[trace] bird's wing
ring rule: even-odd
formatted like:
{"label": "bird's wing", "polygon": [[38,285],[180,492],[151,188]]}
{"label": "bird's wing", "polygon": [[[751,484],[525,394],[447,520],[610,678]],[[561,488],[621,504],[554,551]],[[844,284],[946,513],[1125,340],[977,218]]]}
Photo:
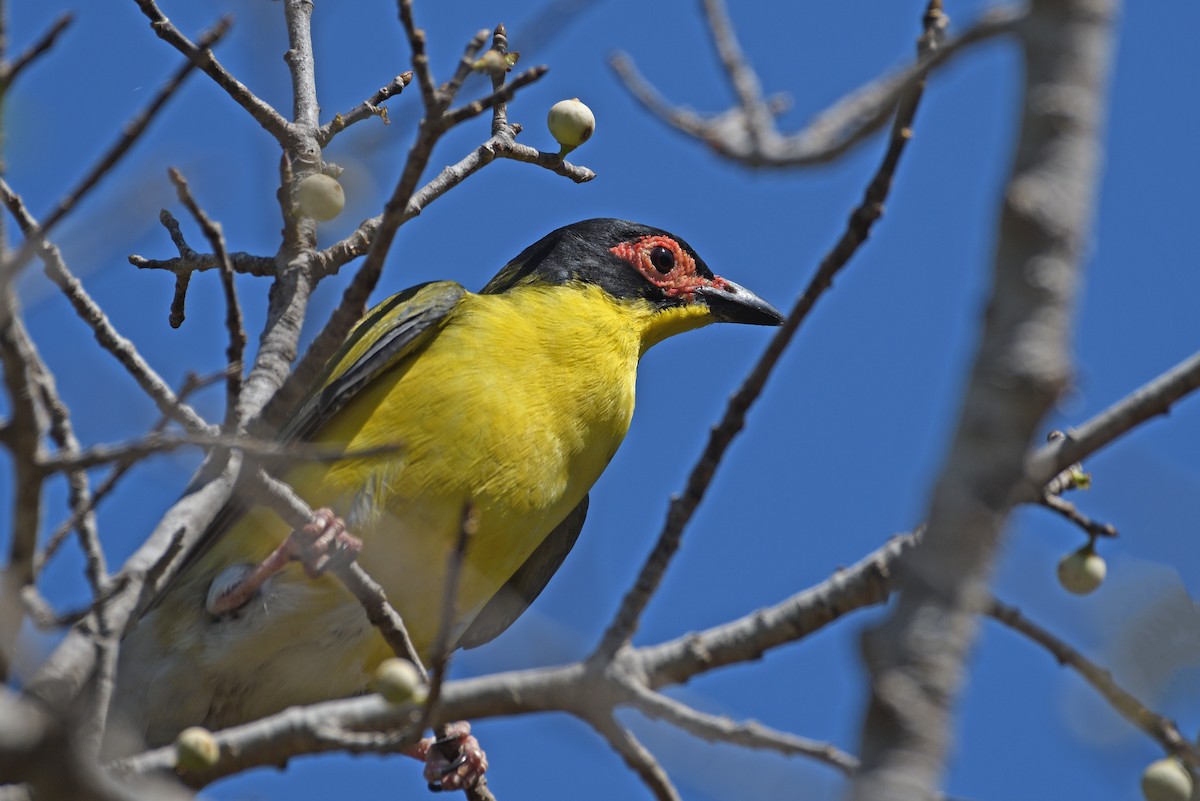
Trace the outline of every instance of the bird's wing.
{"label": "bird's wing", "polygon": [[528,607],[539,595],[556,572],[575,543],[584,524],[589,500],[586,494],[582,501],[556,526],[510,579],[484,607],[459,638],[457,647],[474,648],[487,643],[505,631]]}
{"label": "bird's wing", "polygon": [[433,338],[466,291],[461,285],[449,280],[418,285],[395,295],[376,306],[353,330],[316,385],[318,389],[309,395],[281,432],[280,439],[285,442],[303,440],[311,436],[367,384],[382,373],[419,351]]}

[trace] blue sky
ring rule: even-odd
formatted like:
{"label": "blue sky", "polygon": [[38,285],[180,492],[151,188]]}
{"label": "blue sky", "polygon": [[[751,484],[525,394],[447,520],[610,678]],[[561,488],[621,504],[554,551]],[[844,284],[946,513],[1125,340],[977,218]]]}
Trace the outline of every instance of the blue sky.
{"label": "blue sky", "polygon": [[[791,347],[718,476],[637,636],[647,644],[734,618],[819,581],[921,521],[931,481],[942,459],[978,330],[993,245],[997,195],[1008,167],[1019,98],[1020,56],[1010,42],[981,46],[932,79],[883,221]],[[552,149],[544,113],[558,99],[579,96],[596,112],[598,133],[574,157],[600,175],[583,187],[527,165],[499,161],[439,201],[401,231],[381,283],[379,298],[419,281],[448,277],[478,289],[510,256],[558,225],[593,216],[626,216],[687,237],[713,269],[787,308],[839,231],[879,159],[883,142],[874,137],[834,166],[786,173],[752,173],[722,162],[641,112],[607,69],[607,54],[622,48],[669,98],[700,110],[721,110],[731,101],[693,3],[596,0],[535,42],[523,38],[539,15],[535,4],[418,2],[436,75],[446,77],[470,34],[503,20],[524,66],[547,62],[552,71],[509,107],[526,144]],[[1120,22],[1104,175],[1076,331],[1077,383],[1049,425],[1079,423],[1197,349],[1196,199],[1200,4],[1129,4]],[[1190,734],[1200,726],[1200,619],[1190,597],[1200,590],[1200,402],[1193,399],[1087,462],[1095,488],[1076,500],[1123,535],[1103,545],[1110,578],[1093,597],[1069,597],[1053,579],[1057,558],[1083,541],[1077,530],[1038,509],[1016,514],[996,573],[996,594],[1104,664]],[[275,144],[204,76],[195,74],[134,153],[58,232],[68,262],[151,363],[176,385],[187,370],[211,371],[224,362],[223,305],[215,275],[193,280],[186,324],[176,332],[166,327],[172,280],[128,266],[129,253],[164,259],[174,251],[156,216],[164,204],[182,217],[164,170],[179,167],[234,249],[270,254],[278,247]],[[570,559],[531,612],[496,643],[455,660],[457,676],[577,659],[591,648],[634,577],[712,424],[769,336],[766,330],[720,325],[663,343],[642,361],[638,412],[625,445],[593,492],[588,524]],[[960,710],[947,791],[970,799],[1135,799],[1141,768],[1160,755],[1156,745],[1109,712],[1089,688],[1028,640],[986,623]],[[40,215],[95,158],[181,59],[151,32],[133,3],[11,0],[11,39],[18,50],[67,7],[79,16],[52,56],[30,71],[9,98],[5,151],[11,183]],[[732,17],[768,92],[787,92],[794,104],[781,123],[794,130],[847,91],[911,57],[921,3],[737,4]],[[700,678],[677,694],[709,711],[748,718],[854,750],[864,694],[856,640],[871,611],[750,664]],[[566,785],[579,800],[647,797],[637,780],[587,727],[560,715],[478,723],[500,799],[550,797]],[[87,443],[138,436],[156,414],[40,275],[31,271],[22,288],[28,319]],[[688,799],[735,799],[785,792],[815,799],[837,797],[841,780],[820,765],[702,744],[631,714],[626,719],[657,753]],[[314,20],[322,119],[348,109],[408,66],[392,0],[318,3]],[[190,35],[230,12],[237,24],[217,54],[255,93],[290,110],[280,4],[258,0],[161,0],[165,14]],[[351,786],[362,800],[422,796],[418,767],[404,760],[334,757],[298,760],[284,773],[262,770],[211,787],[211,798],[326,798]],[[337,138],[325,157],[346,167],[347,211],[319,231],[322,244],[333,242],[377,210],[399,174],[419,105],[415,92],[389,102],[391,125],[370,121]],[[194,457],[154,458],[101,513],[113,564],[131,551],[185,485]],[[44,590],[60,605],[84,600],[79,558],[68,553],[47,573]],[[487,135],[482,118],[443,140],[431,166],[452,163]],[[265,281],[238,281],[252,333],[265,312]],[[341,277],[321,286],[309,319],[320,323],[340,294]],[[959,30],[985,7],[981,2],[950,2],[947,9]],[[220,418],[220,390],[196,401],[212,419]],[[0,498],[9,493],[9,464],[0,464]],[[193,247],[204,238],[185,223]]]}

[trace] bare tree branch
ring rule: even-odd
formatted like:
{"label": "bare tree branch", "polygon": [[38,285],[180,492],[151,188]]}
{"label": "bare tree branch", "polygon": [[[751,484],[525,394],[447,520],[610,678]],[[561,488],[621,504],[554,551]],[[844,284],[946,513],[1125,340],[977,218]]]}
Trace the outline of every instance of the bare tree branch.
{"label": "bare tree branch", "polygon": [[1040,488],[1061,471],[1098,450],[1137,426],[1157,416],[1167,414],[1175,403],[1200,388],[1200,353],[1197,353],[1136,390],[1119,402],[1079,427],[1067,432],[1063,439],[1050,442],[1031,455],[1027,467],[1027,480],[1020,492],[1020,500],[1035,500],[1040,494]]}
{"label": "bare tree branch", "polygon": [[219,224],[212,221],[196,202],[190,191],[187,181],[178,170],[172,168],[169,173],[181,201],[189,210],[201,228],[220,264],[220,274],[226,305],[226,327],[228,336],[226,377],[227,391],[225,425],[228,430],[238,430],[243,421],[234,418],[241,389],[243,362],[246,339],[241,309],[233,282],[233,271],[226,249],[223,232]]}
{"label": "bare tree branch", "polygon": [[[837,243],[823,258],[816,272],[742,385],[730,400],[721,421],[712,429],[706,448],[690,473],[684,493],[671,498],[666,520],[654,548],[600,643],[593,658],[608,659],[632,637],[642,613],[659,585],[672,558],[680,546],[683,531],[702,500],[728,447],[744,426],[746,414],[761,393],[776,364],[816,302],[831,285],[834,277],[848,262],[868,236],[873,225],[883,214],[884,204],[900,157],[911,136],[911,127],[924,86],[923,80],[917,80],[899,100],[888,148],[859,205],[852,213],[846,229]],[[941,16],[930,14],[927,18],[927,31],[918,43],[922,61],[938,46],[937,32],[945,26]]]}
{"label": "bare tree branch", "polygon": [[10,61],[0,61],[0,93],[4,92],[18,78],[22,71],[51,49],[59,37],[74,20],[74,14],[67,12],[60,15],[43,35],[26,49]]}
{"label": "bare tree branch", "polygon": [[425,31],[416,27],[413,17],[411,0],[397,0],[399,18],[408,39],[412,55],[413,67],[426,111],[432,110],[437,102],[437,91],[425,49]]}
{"label": "bare tree branch", "polygon": [[1114,9],[1106,0],[1035,0],[1020,30],[1027,64],[1024,120],[1000,219],[992,290],[982,337],[947,461],[935,486],[922,543],[904,563],[898,603],[887,619],[864,634],[863,651],[870,677],[868,709],[861,725],[861,767],[850,790],[852,799],[930,798],[935,794],[949,742],[952,710],[976,627],[975,615],[986,608],[989,569],[1036,431],[1069,379],[1068,335],[1080,260],[1091,214]]}
{"label": "bare tree branch", "polygon": [[1053,511],[1082,529],[1090,538],[1105,537],[1115,537],[1119,534],[1112,524],[1098,522],[1084,514],[1072,503],[1053,493],[1045,493],[1039,502],[1042,506]]}
{"label": "bare tree branch", "polygon": [[389,98],[400,94],[411,81],[414,74],[410,71],[395,77],[386,85],[378,90],[365,101],[344,114],[338,114],[317,131],[317,141],[324,148],[338,133],[356,123],[377,115],[385,124],[389,123],[387,111],[381,104]]}
{"label": "bare tree branch", "polygon": [[[86,563],[85,573],[91,585],[93,595],[98,597],[105,592],[108,577],[107,568],[96,528],[95,516],[89,511],[92,506],[92,497],[86,472],[81,469],[71,469],[67,471],[68,485],[68,501]],[[57,390],[52,373],[37,355],[38,375],[37,390],[41,397],[42,404],[49,416],[49,433],[62,454],[69,455],[77,454],[81,447],[70,420],[69,413]]]}
{"label": "bare tree branch", "polygon": [[680,801],[680,796],[667,774],[651,752],[626,728],[611,716],[598,717],[587,720],[592,726],[638,776],[658,801]]}
{"label": "bare tree branch", "polygon": [[[885,124],[898,100],[933,70],[981,41],[1015,31],[1025,11],[1008,7],[990,10],[979,22],[960,36],[944,44],[915,65],[879,79],[847,95],[817,117],[805,130],[785,136],[775,129],[771,105],[759,99],[742,74],[748,69],[738,53],[725,52],[725,60],[734,62],[738,73],[730,78],[739,88],[740,105],[718,115],[703,116],[686,109],[671,106],[642,78],[627,55],[618,53],[609,62],[632,96],[651,113],[670,126],[705,143],[715,153],[747,167],[779,169],[804,167],[832,161]],[[708,0],[713,36],[728,50],[733,35],[716,0]]]}
{"label": "bare tree branch", "polygon": [[134,0],[150,22],[151,28],[159,38],[165,41],[189,59],[191,63],[211,77],[234,101],[251,115],[262,127],[285,147],[290,125],[276,110],[253,94],[245,85],[235,79],[218,61],[204,41],[193,43],[176,28],[157,6],[155,0]]}
{"label": "bare tree branch", "polygon": [[1200,748],[1179,730],[1174,721],[1153,711],[1117,683],[1110,674],[1054,635],[1033,623],[1016,608],[993,599],[985,611],[989,616],[1021,634],[1046,649],[1059,663],[1076,671],[1116,710],[1131,723],[1153,738],[1168,752],[1185,761],[1194,768],[1200,768]]}
{"label": "bare tree branch", "polygon": [[119,640],[144,608],[178,572],[184,559],[231,495],[242,465],[241,453],[235,450],[226,453],[222,464],[211,466],[209,480],[197,486],[167,511],[146,540],[130,557],[112,580],[113,592],[101,599],[83,620],[77,623],[25,687],[25,693],[54,710],[63,710],[71,707],[96,670],[95,631],[107,629]]}
{"label": "bare tree branch", "polygon": [[[313,3],[309,0],[283,0],[284,17],[288,34],[289,48],[284,57],[292,79],[293,110],[291,127],[293,135],[298,134],[306,139],[314,136],[319,126],[319,105],[316,91],[315,64],[312,47],[311,26]],[[314,163],[319,163],[320,151],[319,145],[314,141],[301,146],[307,148]],[[294,152],[298,144],[293,142],[288,148]]]}
{"label": "bare tree branch", "polygon": [[10,418],[5,429],[5,443],[13,457],[13,494],[11,500],[11,530],[7,564],[0,575],[0,684],[8,680],[11,660],[23,618],[20,592],[35,581],[34,560],[41,519],[42,480],[35,466],[44,449],[43,435],[48,423],[48,414],[38,389],[40,361],[21,319],[18,302],[9,284],[0,288],[0,363],[10,411]]}
{"label": "bare tree branch", "polygon": [[[79,524],[85,515],[90,515],[101,501],[112,491],[120,480],[140,459],[143,454],[133,453],[116,460],[112,471],[96,487],[87,504],[81,508],[73,508],[71,513],[50,535],[41,551],[35,558],[35,574],[40,573],[68,533]],[[224,373],[218,373],[214,376],[201,378],[189,373],[178,394],[178,399],[182,402],[195,391],[222,377]],[[150,436],[160,435],[169,423],[171,419],[163,414],[151,429]]]}
{"label": "bare tree branch", "polygon": [[[37,232],[26,231],[26,240],[14,255],[0,261],[0,282],[6,281],[30,259],[41,250],[46,238],[56,225],[62,221],[99,183],[131,149],[165,105],[178,91],[195,66],[187,62],[179,68],[158,91],[144,109],[125,125],[121,135],[84,176],[77,185],[65,194],[48,214],[44,215]],[[205,50],[219,41],[228,31],[230,23],[227,19],[219,22],[201,37],[200,43]]]}
{"label": "bare tree branch", "polygon": [[829,743],[824,743],[773,729],[753,720],[735,721],[727,717],[700,712],[685,704],[658,693],[645,689],[631,682],[628,686],[633,693],[634,706],[651,718],[661,719],[708,742],[732,744],[752,749],[773,751],[787,756],[802,755],[818,760],[849,776],[857,767],[858,760]]}
{"label": "bare tree branch", "polygon": [[[80,801],[149,801],[151,792],[139,793],[130,787],[121,785],[78,752],[69,721],[54,716],[0,687],[0,741],[5,745],[0,751],[0,774],[6,782],[26,782],[26,785],[7,784],[0,787],[0,799],[6,801],[31,801],[35,799],[76,799]],[[175,801],[180,796],[163,787],[156,787],[153,796],[164,801]]]}
{"label": "bare tree branch", "polygon": [[36,220],[30,216],[19,196],[15,194],[4,179],[0,177],[0,199],[5,203],[29,241],[39,241],[38,255],[49,278],[62,290],[80,318],[91,328],[98,343],[120,363],[158,407],[160,411],[178,422],[188,430],[197,433],[215,433],[212,427],[193,410],[180,402],[165,382],[144,360],[130,341],[118,333],[98,304],[94,301],[67,267],[57,247],[45,241]]}
{"label": "bare tree branch", "polygon": [[[213,254],[203,254],[189,249],[187,253],[181,253],[179,258],[163,260],[147,259],[138,255],[129,255],[128,260],[132,265],[141,269],[155,269],[168,271],[181,275],[222,268],[219,261]],[[231,266],[236,273],[253,275],[261,277],[270,277],[275,275],[275,262],[273,258],[241,252],[233,252],[228,254]]]}

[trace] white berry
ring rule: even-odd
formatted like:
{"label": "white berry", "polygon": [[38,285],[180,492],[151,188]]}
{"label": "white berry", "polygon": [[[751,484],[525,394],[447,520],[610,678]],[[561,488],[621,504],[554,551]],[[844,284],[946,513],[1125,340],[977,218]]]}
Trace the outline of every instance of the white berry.
{"label": "white berry", "polygon": [[300,183],[297,190],[298,203],[302,214],[320,221],[332,220],[341,212],[345,204],[345,198],[343,188],[337,180],[322,173],[315,173],[304,178]]}
{"label": "white berry", "polygon": [[179,769],[183,771],[202,771],[211,768],[217,764],[219,757],[219,746],[212,733],[202,727],[194,726],[185,729],[178,735],[175,742],[176,762]]}
{"label": "white berry", "polygon": [[374,690],[391,703],[398,704],[410,702],[422,703],[426,697],[427,691],[423,684],[422,677],[414,664],[409,660],[393,657],[382,661],[375,671],[372,682]]}
{"label": "white berry", "polygon": [[560,101],[552,106],[547,116],[547,125],[552,135],[561,146],[560,156],[564,155],[582,144],[591,137],[595,129],[595,118],[590,108],[576,98]]}
{"label": "white berry", "polygon": [[1147,801],[1187,801],[1191,797],[1193,782],[1190,774],[1175,758],[1164,758],[1151,763],[1145,769],[1141,778],[1142,794]]}
{"label": "white berry", "polygon": [[1107,567],[1105,560],[1093,551],[1089,545],[1067,555],[1058,564],[1057,573],[1060,584],[1068,591],[1077,595],[1086,595],[1097,589],[1106,577]]}

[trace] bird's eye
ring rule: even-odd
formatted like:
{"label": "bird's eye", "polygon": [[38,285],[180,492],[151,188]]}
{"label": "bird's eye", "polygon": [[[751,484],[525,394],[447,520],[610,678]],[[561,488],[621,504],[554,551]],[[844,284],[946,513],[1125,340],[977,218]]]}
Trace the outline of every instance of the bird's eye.
{"label": "bird's eye", "polygon": [[659,272],[663,274],[669,273],[675,267],[675,257],[673,252],[669,249],[663,246],[656,246],[651,250],[649,255],[650,261],[654,268]]}

